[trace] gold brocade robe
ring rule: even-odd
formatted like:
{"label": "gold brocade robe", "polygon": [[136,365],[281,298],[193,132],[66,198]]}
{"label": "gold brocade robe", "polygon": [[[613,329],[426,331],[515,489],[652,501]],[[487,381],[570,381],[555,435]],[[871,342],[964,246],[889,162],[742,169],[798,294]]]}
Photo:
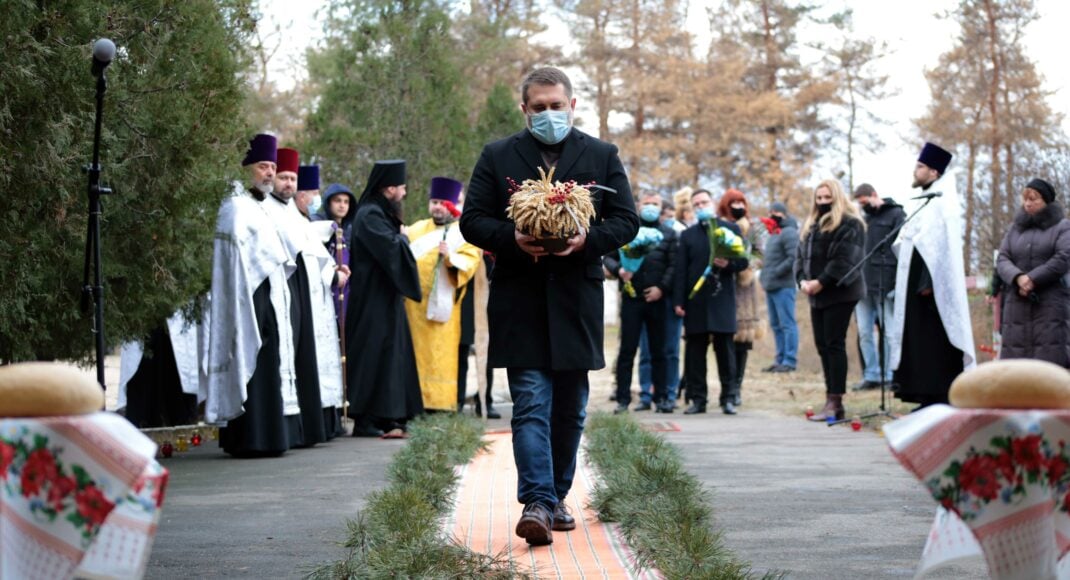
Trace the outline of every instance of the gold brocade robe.
{"label": "gold brocade robe", "polygon": [[[456,288],[463,288],[475,274],[482,258],[482,250],[464,241],[456,222],[447,226],[436,226],[430,218],[410,225],[407,234],[418,265],[422,298],[420,302],[406,299],[405,304],[418,371],[424,408],[435,410],[456,410],[460,337],[461,331],[461,300],[464,292],[458,293]],[[438,322],[428,318],[429,299],[436,283],[440,285],[439,291],[447,293],[452,305],[447,322]],[[439,243],[444,240],[448,243],[449,253],[439,266]]]}

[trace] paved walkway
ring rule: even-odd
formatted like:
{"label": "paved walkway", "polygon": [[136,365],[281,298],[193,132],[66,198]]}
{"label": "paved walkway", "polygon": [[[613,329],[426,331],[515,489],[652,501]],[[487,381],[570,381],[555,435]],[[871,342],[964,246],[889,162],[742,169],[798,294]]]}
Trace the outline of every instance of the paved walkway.
{"label": "paved walkway", "polygon": [[[745,407],[734,418],[717,412],[694,416],[634,414],[643,421],[671,420],[681,429],[664,435],[681,450],[687,469],[713,490],[714,519],[729,549],[754,565],[754,571],[781,570],[793,579],[912,578],[937,506],[917,479],[907,473],[892,456],[882,436],[872,431],[853,432],[848,426],[829,427],[802,419],[748,412]],[[980,561],[951,568],[929,577],[974,579],[988,577],[984,563]]]}
{"label": "paved walkway", "polygon": [[149,579],[224,578],[300,578],[319,565],[342,559],[347,552],[340,544],[346,540],[346,520],[355,518],[368,493],[386,486],[386,469],[395,452],[405,444],[401,441],[342,437],[310,449],[291,450],[281,457],[269,459],[230,459],[212,442],[160,462],[171,471],[161,520],[146,574]]}
{"label": "paved walkway", "polygon": [[522,508],[516,501],[517,472],[513,458],[511,433],[488,434],[489,449],[472,460],[462,472],[455,510],[446,528],[456,538],[475,551],[487,554],[509,553],[519,568],[539,578],[591,578],[620,579],[633,578],[652,579],[658,577],[653,573],[634,574],[628,564],[633,559],[622,538],[614,527],[602,523],[587,505],[594,483],[591,468],[581,460],[567,503],[577,522],[577,528],[570,532],[554,532],[554,543],[549,546],[529,547],[525,541],[514,535],[514,528]]}

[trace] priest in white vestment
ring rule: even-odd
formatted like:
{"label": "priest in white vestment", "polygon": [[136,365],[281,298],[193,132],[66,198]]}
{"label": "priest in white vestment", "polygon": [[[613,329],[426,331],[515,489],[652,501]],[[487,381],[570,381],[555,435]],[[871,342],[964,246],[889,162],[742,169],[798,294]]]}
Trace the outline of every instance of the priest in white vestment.
{"label": "priest in white vestment", "polygon": [[926,405],[948,402],[949,386],[957,375],[976,364],[971,322],[966,291],[960,209],[955,184],[955,175],[946,172],[952,158],[951,153],[932,143],[926,143],[915,166],[913,187],[921,189],[922,194],[908,210],[917,213],[905,224],[893,246],[898,256],[894,313],[889,340],[894,383],[898,384],[896,396],[904,401]]}
{"label": "priest in white vestment", "polygon": [[237,183],[233,194],[223,201],[217,220],[213,253],[209,341],[206,356],[207,379],[205,417],[209,423],[226,424],[220,430],[220,446],[229,454],[240,457],[276,456],[301,443],[301,422],[294,378],[293,340],[289,323],[290,299],[286,280],[296,267],[263,204],[273,187],[277,155],[275,136],[260,134],[252,139],[243,164],[249,173],[250,186],[247,190]]}

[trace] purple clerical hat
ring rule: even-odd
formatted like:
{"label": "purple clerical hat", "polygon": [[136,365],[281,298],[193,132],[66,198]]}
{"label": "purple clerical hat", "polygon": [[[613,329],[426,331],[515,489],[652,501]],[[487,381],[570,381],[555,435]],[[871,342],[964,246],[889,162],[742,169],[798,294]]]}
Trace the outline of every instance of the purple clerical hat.
{"label": "purple clerical hat", "polygon": [[275,136],[267,134],[256,134],[250,142],[249,149],[242,163],[245,166],[264,161],[277,162],[277,140]]}
{"label": "purple clerical hat", "polygon": [[448,201],[454,204],[458,203],[463,184],[459,181],[445,177],[432,177],[431,182],[429,196],[430,199],[436,200]]}

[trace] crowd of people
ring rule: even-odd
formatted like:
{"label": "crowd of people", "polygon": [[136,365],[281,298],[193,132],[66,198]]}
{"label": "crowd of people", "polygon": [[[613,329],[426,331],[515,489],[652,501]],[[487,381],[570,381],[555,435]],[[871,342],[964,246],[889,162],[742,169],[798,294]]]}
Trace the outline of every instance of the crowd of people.
{"label": "crowd of people", "polygon": [[[654,192],[642,193],[637,205],[642,227],[660,228],[662,241],[633,271],[621,266],[622,255],[616,251],[604,256],[605,273],[635,287],[634,295],[621,291],[620,344],[616,366],[615,412],[641,411],[674,412],[679,397],[691,402],[684,414],[707,412],[707,347],[712,344],[720,383],[719,405],[725,415],[737,414],[749,350],[765,331],[766,318],[775,343],[774,360],[762,372],[791,373],[798,365],[797,291],[806,294],[814,343],[819,356],[827,394],[825,404],[810,420],[844,420],[848,370],[847,335],[853,314],[857,329],[862,378],[851,390],[890,389],[899,399],[922,406],[946,402],[950,383],[975,362],[954,177],[944,178],[953,155],[935,144],[926,143],[915,166],[913,187],[922,191],[909,223],[906,208],[890,197],[881,197],[870,183],[860,184],[849,197],[838,180],[822,180],[808,199],[801,228],[782,202],[771,203],[765,216],[756,217],[745,194],[730,188],[716,201],[708,190],[681,190],[671,201]],[[994,295],[1003,307],[1003,358],[1037,358],[1070,367],[1070,275],[1070,237],[1063,236],[1070,224],[1051,184],[1034,178],[1022,192],[1022,206],[1000,249]],[[743,238],[744,257],[710,257],[710,237],[723,227]],[[638,345],[640,353],[639,404],[631,408],[632,366]],[[686,346],[682,375],[678,359],[681,339]],[[700,291],[687,293],[703,278]]]}
{"label": "crowd of people", "polygon": [[[220,425],[220,447],[239,457],[275,456],[345,434],[344,418],[353,419],[352,436],[402,438],[411,419],[425,412],[457,412],[466,402],[469,358],[475,352],[478,412],[498,418],[491,399],[492,368],[507,369],[519,500],[525,506],[515,532],[533,545],[552,543],[552,532],[576,528],[563,502],[571,487],[589,392],[588,371],[604,368],[603,282],[615,277],[621,290],[619,350],[615,366],[617,413],[631,411],[633,369],[639,356],[639,410],[673,413],[682,398],[688,415],[707,412],[707,355],[712,345],[720,388],[717,403],[727,416],[738,413],[749,353],[769,328],[775,342],[775,359],[762,372],[791,373],[798,367],[797,291],[806,294],[828,397],[814,420],[843,419],[848,369],[846,339],[852,313],[858,322],[864,376],[856,390],[895,384],[898,398],[924,405],[945,401],[954,376],[975,364],[954,179],[946,177],[952,154],[927,142],[914,169],[914,186],[923,192],[912,214],[865,183],[849,196],[837,179],[822,180],[807,198],[801,227],[781,201],[761,215],[742,191],[683,190],[670,201],[652,190],[634,196],[616,147],[575,129],[572,84],[561,70],[549,67],[529,72],[519,91],[527,127],[485,147],[467,185],[446,176],[430,180],[427,219],[406,222],[402,208],[408,190],[405,160],[376,161],[359,198],[346,185],[331,183],[320,196],[319,166],[299,164],[299,154],[265,133],[252,138],[242,164],[247,176],[221,204],[215,229],[211,293],[201,301],[202,321],[191,325],[181,311],[123,359],[127,417],[141,427],[189,422],[202,399],[206,421]],[[1051,185],[1037,178],[1024,189],[1023,205],[1001,248],[998,264],[1005,329],[1004,357],[1035,357],[1070,365],[1070,225]],[[554,168],[559,181],[590,184],[594,218],[552,250],[508,219],[513,184],[537,177],[543,168]],[[173,376],[185,395],[162,395],[164,376]]]}

